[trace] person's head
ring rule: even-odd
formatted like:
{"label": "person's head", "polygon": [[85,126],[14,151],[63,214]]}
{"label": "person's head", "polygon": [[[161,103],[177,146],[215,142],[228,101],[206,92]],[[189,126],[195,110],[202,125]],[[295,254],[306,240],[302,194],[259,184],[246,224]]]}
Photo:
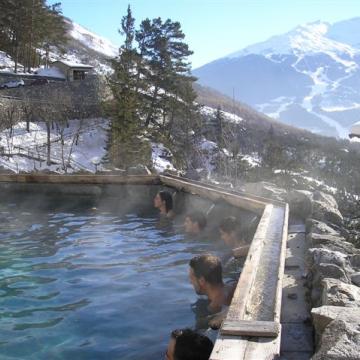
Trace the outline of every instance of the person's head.
{"label": "person's head", "polygon": [[173,209],[173,202],[171,193],[167,191],[159,191],[155,197],[154,200],[154,207],[160,210],[163,208],[164,209],[166,213]]}
{"label": "person's head", "polygon": [[209,287],[213,287],[223,285],[222,276],[222,267],[220,259],[216,256],[209,254],[205,254],[196,256],[191,259],[189,265],[190,265],[189,272],[189,278],[195,290],[198,295],[205,295]]}
{"label": "person's head", "polygon": [[172,331],[171,336],[165,357],[166,360],[208,360],[211,354],[213,348],[213,344],[211,340],[205,336],[197,333],[190,329],[179,329]]}
{"label": "person's head", "polygon": [[237,222],[235,217],[231,216],[223,219],[219,226],[220,235],[222,240],[229,246],[234,245],[233,243],[235,238],[236,238]]}
{"label": "person's head", "polygon": [[193,211],[195,212],[188,213],[185,218],[184,224],[185,232],[191,234],[197,234],[201,232],[205,227],[207,222],[205,216],[202,212],[198,211]]}

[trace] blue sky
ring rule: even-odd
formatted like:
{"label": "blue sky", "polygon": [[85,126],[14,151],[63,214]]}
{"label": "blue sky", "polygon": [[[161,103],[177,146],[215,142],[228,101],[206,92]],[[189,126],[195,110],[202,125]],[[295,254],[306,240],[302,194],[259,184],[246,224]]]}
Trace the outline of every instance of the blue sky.
{"label": "blue sky", "polygon": [[[147,17],[151,18],[158,17],[179,21],[186,36],[186,40],[194,54],[191,59],[194,68],[231,53],[239,50],[248,45],[265,40],[271,36],[286,32],[302,23],[320,20],[332,23],[338,21],[360,16],[360,0],[127,0],[60,0],[62,4],[63,14],[79,24],[96,33],[107,38],[117,45],[121,45],[122,39],[118,32],[121,18],[125,15],[128,3],[132,8],[133,14],[138,24]],[[53,3],[58,1],[47,1]]]}

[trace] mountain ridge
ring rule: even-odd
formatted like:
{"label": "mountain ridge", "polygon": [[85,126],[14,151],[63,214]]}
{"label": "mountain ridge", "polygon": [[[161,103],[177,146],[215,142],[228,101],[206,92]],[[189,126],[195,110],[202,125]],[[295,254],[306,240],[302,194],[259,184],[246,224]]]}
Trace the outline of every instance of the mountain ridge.
{"label": "mountain ridge", "polygon": [[[267,40],[247,47],[197,68],[193,72],[202,85],[211,87],[229,96],[235,93],[235,98],[249,104],[258,110],[289,124],[302,127],[314,132],[337,137],[347,137],[349,125],[360,117],[360,98],[357,89],[360,85],[360,47],[351,46],[356,43],[356,36],[349,29],[360,28],[360,17],[332,24],[318,21],[298,26],[284,34],[271,37]],[[347,43],[342,43],[337,39],[346,39]]]}

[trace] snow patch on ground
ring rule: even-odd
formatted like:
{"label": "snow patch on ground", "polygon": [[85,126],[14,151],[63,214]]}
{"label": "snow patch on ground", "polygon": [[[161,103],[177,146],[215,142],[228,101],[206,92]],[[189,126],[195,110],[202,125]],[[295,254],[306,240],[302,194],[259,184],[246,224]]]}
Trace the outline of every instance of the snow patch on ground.
{"label": "snow patch on ground", "polygon": [[0,70],[3,71],[12,71],[14,67],[14,62],[8,54],[2,51],[0,51]]}
{"label": "snow patch on ground", "polygon": [[[236,123],[240,123],[244,119],[239,116],[233,113],[222,111],[222,113],[224,117],[224,119],[230,122]],[[212,108],[207,106],[203,106],[201,110],[202,114],[208,116],[215,116],[217,109]]]}
{"label": "snow patch on ground", "polygon": [[308,181],[313,183],[317,185],[318,186],[320,186],[326,191],[333,194],[336,194],[338,190],[337,188],[326,185],[324,182],[311,177],[302,175],[302,177]]}
{"label": "snow patch on ground", "polygon": [[244,155],[242,159],[248,163],[250,167],[255,168],[253,167],[257,167],[261,165],[261,160],[257,154],[247,154],[249,155]]}
{"label": "snow patch on ground", "polygon": [[159,143],[153,143],[151,144],[152,148],[152,159],[154,168],[160,173],[164,172],[166,170],[175,170],[174,166],[173,165],[170,160],[173,156],[169,149],[166,148],[163,144]]}
{"label": "snow patch on ground", "polygon": [[205,138],[203,138],[200,144],[200,149],[203,151],[209,151],[207,152],[215,151],[219,148],[218,147],[216,143],[212,141],[208,140]]}
{"label": "snow patch on ground", "polygon": [[293,97],[286,97],[282,96],[272,100],[271,102],[262,104],[256,105],[257,110],[266,114],[266,115],[275,119],[279,118],[281,113],[285,111],[288,107],[289,106],[294,103],[295,98]]}
{"label": "snow patch on ground", "polygon": [[215,142],[208,140],[204,137],[203,137],[199,143],[198,148],[201,154],[202,164],[202,165],[209,177],[211,177],[212,172],[215,170],[215,159],[217,155],[218,157],[218,146]]}
{"label": "snow patch on ground", "polygon": [[[15,172],[29,172],[43,170],[47,169],[59,173],[70,173],[82,170],[93,172],[97,170],[103,170],[103,166],[99,163],[106,153],[105,147],[108,136],[107,132],[109,128],[109,120],[102,118],[92,118],[94,119],[73,120],[69,121],[69,127],[51,129],[50,139],[51,143],[51,165],[46,165],[47,145],[47,137],[46,124],[42,122],[34,123],[30,123],[30,131],[26,132],[26,122],[21,122],[14,126],[11,137],[11,130],[9,129],[0,132],[0,145],[1,149],[0,162],[0,166]],[[63,133],[64,145],[61,144],[61,131]],[[78,144],[74,143],[78,134]]]}
{"label": "snow patch on ground", "polygon": [[60,78],[65,79],[65,78],[64,74],[57,68],[55,67],[51,67],[49,68],[39,68],[36,72],[38,75],[45,76]]}

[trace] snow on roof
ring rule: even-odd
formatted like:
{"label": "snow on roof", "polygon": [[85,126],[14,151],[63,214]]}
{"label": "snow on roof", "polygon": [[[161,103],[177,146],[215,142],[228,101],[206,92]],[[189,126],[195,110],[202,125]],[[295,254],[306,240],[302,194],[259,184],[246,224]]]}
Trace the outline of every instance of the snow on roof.
{"label": "snow on roof", "polygon": [[360,121],[352,125],[351,129],[350,134],[353,135],[360,137]]}
{"label": "snow on roof", "polygon": [[52,67],[48,68],[41,68],[36,71],[37,75],[44,76],[60,78],[65,79],[65,77],[63,73],[61,73],[59,69],[55,67]]}
{"label": "snow on roof", "polygon": [[75,68],[79,68],[92,69],[93,67],[93,66],[85,64],[78,63],[66,61],[67,60],[57,60],[52,63],[52,65],[56,64],[58,62],[62,63],[69,67]]}

